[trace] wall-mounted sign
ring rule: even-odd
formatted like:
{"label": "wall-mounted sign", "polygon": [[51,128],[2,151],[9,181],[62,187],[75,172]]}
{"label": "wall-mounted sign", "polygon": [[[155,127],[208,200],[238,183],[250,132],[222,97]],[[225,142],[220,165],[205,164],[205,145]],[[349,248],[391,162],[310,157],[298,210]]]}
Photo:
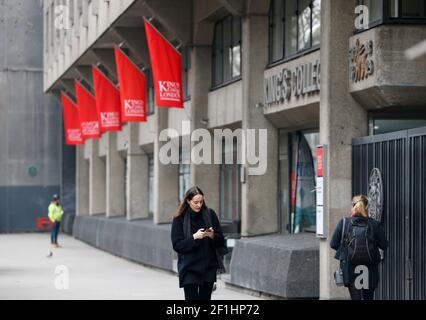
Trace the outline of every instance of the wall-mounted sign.
{"label": "wall-mounted sign", "polygon": [[373,41],[369,41],[363,45],[358,38],[354,47],[350,48],[349,52],[350,68],[350,80],[355,83],[366,79],[370,76],[374,74],[374,62],[372,58],[373,56]]}
{"label": "wall-mounted sign", "polygon": [[284,103],[290,100],[292,96],[299,97],[307,95],[308,94],[320,92],[320,60],[315,60],[315,61],[298,66],[293,69],[284,68],[264,79],[264,105],[268,106],[275,103]]}
{"label": "wall-mounted sign", "polygon": [[324,152],[325,146],[318,146],[316,150],[317,167],[316,182],[317,180],[316,189],[316,201],[317,199],[316,208],[316,231],[317,237],[322,238],[326,238],[326,226],[325,228],[326,223],[324,215]]}

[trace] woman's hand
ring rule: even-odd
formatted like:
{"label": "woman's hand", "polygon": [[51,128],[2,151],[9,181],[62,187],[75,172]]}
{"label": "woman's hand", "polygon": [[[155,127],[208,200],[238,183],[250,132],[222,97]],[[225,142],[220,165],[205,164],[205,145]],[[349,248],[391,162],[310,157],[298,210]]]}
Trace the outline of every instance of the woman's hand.
{"label": "woman's hand", "polygon": [[204,230],[206,229],[200,229],[194,234],[193,235],[194,240],[201,239],[203,239],[205,237],[206,233]]}
{"label": "woman's hand", "polygon": [[205,236],[209,237],[210,239],[214,239],[214,231],[212,227],[208,229],[205,231]]}

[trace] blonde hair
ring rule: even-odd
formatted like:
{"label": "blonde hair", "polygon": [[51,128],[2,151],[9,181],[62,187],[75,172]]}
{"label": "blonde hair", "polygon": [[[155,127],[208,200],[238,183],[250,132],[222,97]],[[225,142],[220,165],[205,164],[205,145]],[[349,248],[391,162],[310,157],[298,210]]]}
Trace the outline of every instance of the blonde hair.
{"label": "blonde hair", "polygon": [[367,218],[368,218],[368,199],[365,195],[359,195],[352,198],[352,216],[361,216]]}

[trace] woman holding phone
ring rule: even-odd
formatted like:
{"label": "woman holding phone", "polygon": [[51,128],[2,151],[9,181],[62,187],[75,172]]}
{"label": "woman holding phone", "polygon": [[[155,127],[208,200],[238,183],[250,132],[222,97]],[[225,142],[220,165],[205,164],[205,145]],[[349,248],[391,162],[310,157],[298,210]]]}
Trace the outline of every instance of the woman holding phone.
{"label": "woman holding phone", "polygon": [[179,286],[184,289],[185,297],[186,300],[211,300],[211,296],[214,283],[217,281],[217,270],[224,266],[218,256],[216,248],[225,247],[225,241],[218,218],[214,210],[208,208],[206,205],[203,192],[197,187],[191,187],[186,193],[174,216],[171,233],[171,237],[173,248],[178,254]]}

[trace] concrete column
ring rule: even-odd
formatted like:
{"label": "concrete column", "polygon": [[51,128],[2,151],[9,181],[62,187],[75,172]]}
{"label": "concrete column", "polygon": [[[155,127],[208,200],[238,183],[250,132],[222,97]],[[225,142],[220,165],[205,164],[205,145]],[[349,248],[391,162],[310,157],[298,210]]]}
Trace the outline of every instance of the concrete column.
{"label": "concrete column", "polygon": [[81,216],[89,214],[89,161],[85,158],[84,149],[84,145],[76,147],[76,215]]}
{"label": "concrete column", "polygon": [[[192,126],[191,130],[195,130],[201,128],[206,129],[206,125],[201,124],[201,119],[208,119],[208,94],[210,90],[210,82],[205,79],[211,79],[211,46],[195,46],[192,51],[190,87],[191,97],[191,112]],[[191,162],[190,176],[191,186],[198,185],[205,194],[207,205],[218,212],[220,205],[219,185],[220,181],[220,165],[196,165]]]}
{"label": "concrete column", "polygon": [[320,299],[331,299],[348,297],[347,288],[338,289],[334,284],[333,273],[338,265],[338,261],[334,259],[334,251],[329,248],[330,239],[337,223],[343,216],[347,216],[350,212],[352,176],[352,151],[351,144],[353,138],[367,135],[367,113],[361,106],[357,104],[348,91],[349,72],[348,67],[348,56],[349,38],[353,35],[354,27],[354,11],[357,1],[328,0],[330,1],[322,1],[321,16],[321,79],[320,124],[320,143],[327,145],[326,160],[324,164],[326,168],[325,183],[325,201],[324,214],[326,222],[325,227],[327,234],[327,239],[320,241]]}
{"label": "concrete column", "polygon": [[129,145],[127,157],[127,177],[126,182],[127,194],[126,205],[127,219],[132,220],[148,218],[149,212],[149,204],[148,200],[149,198],[148,181],[149,177],[148,168],[148,156],[141,149],[139,145],[139,123],[131,123],[129,130]]}
{"label": "concrete column", "polygon": [[99,142],[96,138],[88,141],[86,143],[91,145],[90,150],[90,170],[89,177],[90,175],[89,190],[89,211],[90,215],[105,214],[106,212],[106,165],[104,161],[99,156]]}
{"label": "concrete column", "polygon": [[161,147],[168,143],[159,141],[159,135],[162,130],[168,127],[168,108],[157,108],[155,115],[156,127],[156,132],[157,132],[154,143],[154,204],[154,215],[153,219],[155,224],[168,223],[171,221],[179,202],[178,196],[179,186],[179,176],[178,165],[169,164],[165,165],[159,160],[159,154]]}
{"label": "concrete column", "polygon": [[109,132],[105,133],[107,142],[106,159],[106,216],[109,217],[121,216],[125,215],[125,161],[117,149],[117,132]]}
{"label": "concrete column", "polygon": [[[278,232],[277,188],[278,146],[278,132],[274,127],[264,116],[261,108],[257,108],[257,104],[263,101],[263,86],[264,70],[268,60],[268,36],[268,17],[266,13],[247,15],[243,20],[242,38],[243,47],[242,66],[243,88],[243,120],[242,127],[244,132],[249,129],[256,129],[256,150],[260,150],[258,145],[267,143],[267,152],[260,161],[267,163],[266,173],[259,175],[248,175],[250,167],[257,167],[251,165],[244,159],[246,175],[246,182],[242,184],[242,236],[252,236]],[[267,141],[259,141],[259,129],[267,129]]]}

